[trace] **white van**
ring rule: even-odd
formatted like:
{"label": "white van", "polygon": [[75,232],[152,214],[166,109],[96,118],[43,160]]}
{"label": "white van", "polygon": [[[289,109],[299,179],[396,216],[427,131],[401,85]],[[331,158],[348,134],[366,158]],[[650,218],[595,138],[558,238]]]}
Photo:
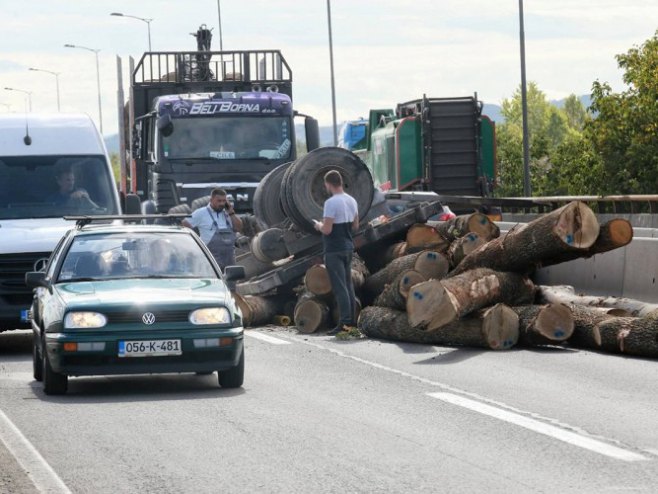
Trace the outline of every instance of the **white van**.
{"label": "white van", "polygon": [[25,272],[41,269],[65,231],[75,226],[61,218],[66,215],[88,214],[103,215],[120,214],[120,202],[108,155],[102,138],[89,116],[81,114],[31,114],[0,114],[0,331],[29,326],[26,313],[32,302],[32,290],[25,285]]}

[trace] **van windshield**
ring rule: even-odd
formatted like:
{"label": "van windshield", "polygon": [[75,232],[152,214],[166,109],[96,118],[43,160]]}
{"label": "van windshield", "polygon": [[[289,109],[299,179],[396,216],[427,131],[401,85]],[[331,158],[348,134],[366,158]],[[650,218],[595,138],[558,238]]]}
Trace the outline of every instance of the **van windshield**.
{"label": "van windshield", "polygon": [[30,156],[0,157],[0,219],[41,218],[80,214],[118,214],[118,206],[115,199],[114,182],[108,171],[104,155],[59,156]]}

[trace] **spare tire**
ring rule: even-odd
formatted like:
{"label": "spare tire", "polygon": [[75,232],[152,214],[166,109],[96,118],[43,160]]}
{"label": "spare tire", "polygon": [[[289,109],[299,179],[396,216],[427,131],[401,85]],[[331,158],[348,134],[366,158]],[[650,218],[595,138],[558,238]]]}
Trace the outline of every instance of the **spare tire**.
{"label": "spare tire", "polygon": [[331,170],[338,170],[343,179],[345,192],[351,195],[357,202],[360,220],[364,219],[367,215],[373,200],[374,186],[371,174],[364,162],[353,153],[345,149],[336,147],[322,147],[314,150],[297,160],[287,172],[283,184],[282,192],[284,209],[290,214],[292,220],[301,228],[309,232],[314,232],[313,219],[322,219],[324,202],[329,198],[324,186],[324,175]]}
{"label": "spare tire", "polygon": [[194,211],[200,208],[206,206],[209,202],[211,197],[212,196],[208,195],[207,196],[203,196],[193,200],[191,204],[191,208],[193,212]]}
{"label": "spare tire", "polygon": [[168,210],[168,214],[190,214],[193,212],[192,211],[189,205],[185,204],[179,204],[179,205],[172,207]]}
{"label": "spare tire", "polygon": [[293,162],[289,162],[280,165],[273,169],[262,179],[257,187],[253,197],[253,209],[256,217],[271,227],[279,224],[286,220],[287,216],[281,204],[281,194],[283,177],[287,170]]}

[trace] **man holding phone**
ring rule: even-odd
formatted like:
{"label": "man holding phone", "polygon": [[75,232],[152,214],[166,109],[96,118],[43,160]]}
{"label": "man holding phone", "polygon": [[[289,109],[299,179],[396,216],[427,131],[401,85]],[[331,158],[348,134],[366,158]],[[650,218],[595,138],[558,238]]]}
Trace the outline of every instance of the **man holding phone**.
{"label": "man holding phone", "polygon": [[217,188],[212,190],[210,200],[208,205],[193,212],[191,218],[183,220],[182,224],[189,228],[198,228],[200,238],[208,247],[222,271],[228,266],[235,264],[235,250],[236,232],[240,232],[243,226],[241,220],[236,214],[232,205],[227,199],[227,192],[223,189]]}

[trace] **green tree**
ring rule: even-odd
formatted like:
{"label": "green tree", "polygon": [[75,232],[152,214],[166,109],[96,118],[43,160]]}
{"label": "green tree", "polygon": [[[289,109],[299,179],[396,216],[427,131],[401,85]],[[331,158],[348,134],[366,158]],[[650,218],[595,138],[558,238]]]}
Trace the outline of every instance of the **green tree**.
{"label": "green tree", "polygon": [[603,162],[605,179],[602,185],[602,193],[612,194],[643,193],[656,193],[658,177],[658,32],[639,47],[634,47],[626,53],[616,56],[618,65],[624,72],[623,79],[628,88],[624,91],[617,93],[613,92],[609,84],[597,81],[593,84],[592,99],[592,109],[596,116],[586,127],[585,131]]}
{"label": "green tree", "polygon": [[588,118],[586,109],[580,100],[575,94],[572,94],[567,97],[564,103],[564,112],[569,128],[578,131],[582,131]]}

